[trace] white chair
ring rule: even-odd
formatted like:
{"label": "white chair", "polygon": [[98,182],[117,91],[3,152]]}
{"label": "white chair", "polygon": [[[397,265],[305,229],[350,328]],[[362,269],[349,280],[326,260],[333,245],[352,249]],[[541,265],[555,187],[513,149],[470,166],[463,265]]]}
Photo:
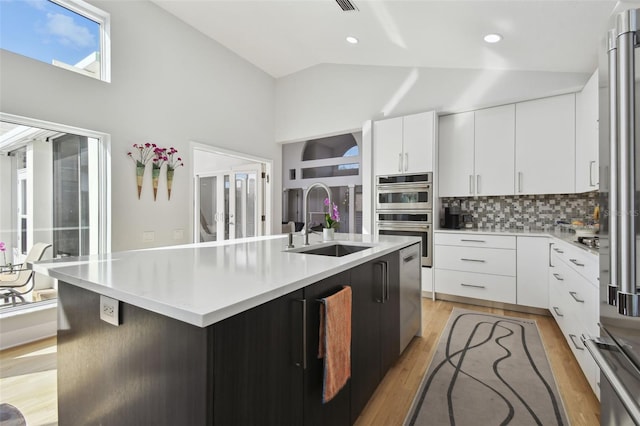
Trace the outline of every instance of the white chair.
{"label": "white chair", "polygon": [[11,299],[11,305],[14,306],[17,304],[16,299],[20,301],[19,303],[25,303],[24,296],[33,290],[34,286],[33,270],[27,267],[27,264],[40,260],[47,248],[53,246],[48,243],[35,243],[26,257],[24,263],[15,265],[11,270],[0,273],[0,296],[7,305]]}

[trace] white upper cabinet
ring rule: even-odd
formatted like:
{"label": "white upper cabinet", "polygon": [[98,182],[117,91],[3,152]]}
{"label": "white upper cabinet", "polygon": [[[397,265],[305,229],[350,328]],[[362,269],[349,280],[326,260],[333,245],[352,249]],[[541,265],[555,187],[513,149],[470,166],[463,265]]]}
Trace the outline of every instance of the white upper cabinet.
{"label": "white upper cabinet", "polygon": [[599,180],[598,169],[599,165],[598,156],[598,138],[599,134],[598,123],[598,73],[597,69],[585,86],[582,91],[576,94],[576,146],[575,150],[576,162],[576,193],[598,190],[599,186]]}
{"label": "white upper cabinet", "polygon": [[516,165],[516,194],[520,195],[529,194],[558,194],[575,192],[575,94],[564,95],[524,102],[516,104],[516,147],[515,151]]}
{"label": "white upper cabinet", "polygon": [[403,117],[403,130],[404,172],[409,173],[432,172],[433,168],[434,125],[435,116],[435,112],[425,112],[427,113],[416,114]]}
{"label": "white upper cabinet", "polygon": [[433,172],[434,119],[436,114],[432,111],[423,113],[383,120],[373,122],[374,133],[373,137],[374,145],[374,175],[386,175],[406,173],[416,173]]}
{"label": "white upper cabinet", "polygon": [[514,195],[514,187],[515,113],[515,105],[512,104],[475,111],[475,195],[482,196]]}
{"label": "white upper cabinet", "polygon": [[475,191],[474,166],[474,112],[466,112],[440,117],[438,129],[439,133],[438,146],[438,173],[439,197],[473,196]]}

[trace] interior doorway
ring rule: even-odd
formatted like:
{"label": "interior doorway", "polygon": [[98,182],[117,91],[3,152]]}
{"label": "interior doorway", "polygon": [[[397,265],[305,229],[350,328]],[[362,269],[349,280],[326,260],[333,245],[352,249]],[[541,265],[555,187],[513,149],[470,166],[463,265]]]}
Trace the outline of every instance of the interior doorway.
{"label": "interior doorway", "polygon": [[270,234],[271,202],[270,177],[271,161],[266,160],[247,155],[198,144],[193,147],[194,164],[193,169],[194,217],[193,242],[221,241],[232,239],[252,237]]}

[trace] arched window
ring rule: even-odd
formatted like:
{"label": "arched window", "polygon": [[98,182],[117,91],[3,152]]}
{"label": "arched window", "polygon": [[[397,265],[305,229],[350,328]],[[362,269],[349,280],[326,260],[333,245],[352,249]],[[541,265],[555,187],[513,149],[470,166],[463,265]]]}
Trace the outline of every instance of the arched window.
{"label": "arched window", "polygon": [[353,134],[349,133],[340,135],[310,140],[306,141],[301,160],[306,161],[333,158],[350,157],[359,155],[359,148]]}

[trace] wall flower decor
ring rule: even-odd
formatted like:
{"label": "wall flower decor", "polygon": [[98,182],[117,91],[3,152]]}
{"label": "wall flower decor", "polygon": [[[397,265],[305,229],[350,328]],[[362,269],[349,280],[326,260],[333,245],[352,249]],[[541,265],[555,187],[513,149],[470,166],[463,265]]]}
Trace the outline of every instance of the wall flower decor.
{"label": "wall flower decor", "polygon": [[143,144],[133,144],[134,150],[127,154],[136,164],[136,173],[137,189],[138,199],[140,199],[143,181],[143,178],[147,163],[154,157],[154,151],[157,147],[157,145],[148,142]]}
{"label": "wall flower decor", "polygon": [[152,176],[153,198],[155,202],[157,198],[158,185],[162,167],[166,162],[167,166],[166,177],[167,181],[168,199],[170,200],[175,169],[184,165],[182,158],[175,155],[179,152],[174,147],[166,148],[160,147],[153,143],[133,144],[134,151],[126,153],[136,164],[136,174],[138,195],[138,199],[140,199],[146,165],[151,161],[152,165]]}
{"label": "wall flower decor", "polygon": [[154,157],[152,161],[152,175],[153,193],[154,201],[156,200],[157,194],[159,177],[162,166],[168,159],[167,154],[167,149],[165,148],[156,147],[154,150]]}
{"label": "wall flower decor", "polygon": [[175,169],[178,167],[184,166],[184,164],[181,157],[175,157],[178,151],[174,147],[170,147],[166,153],[167,157],[166,161],[167,163],[167,173],[166,175],[167,181],[168,199],[170,200],[171,196],[172,186]]}

